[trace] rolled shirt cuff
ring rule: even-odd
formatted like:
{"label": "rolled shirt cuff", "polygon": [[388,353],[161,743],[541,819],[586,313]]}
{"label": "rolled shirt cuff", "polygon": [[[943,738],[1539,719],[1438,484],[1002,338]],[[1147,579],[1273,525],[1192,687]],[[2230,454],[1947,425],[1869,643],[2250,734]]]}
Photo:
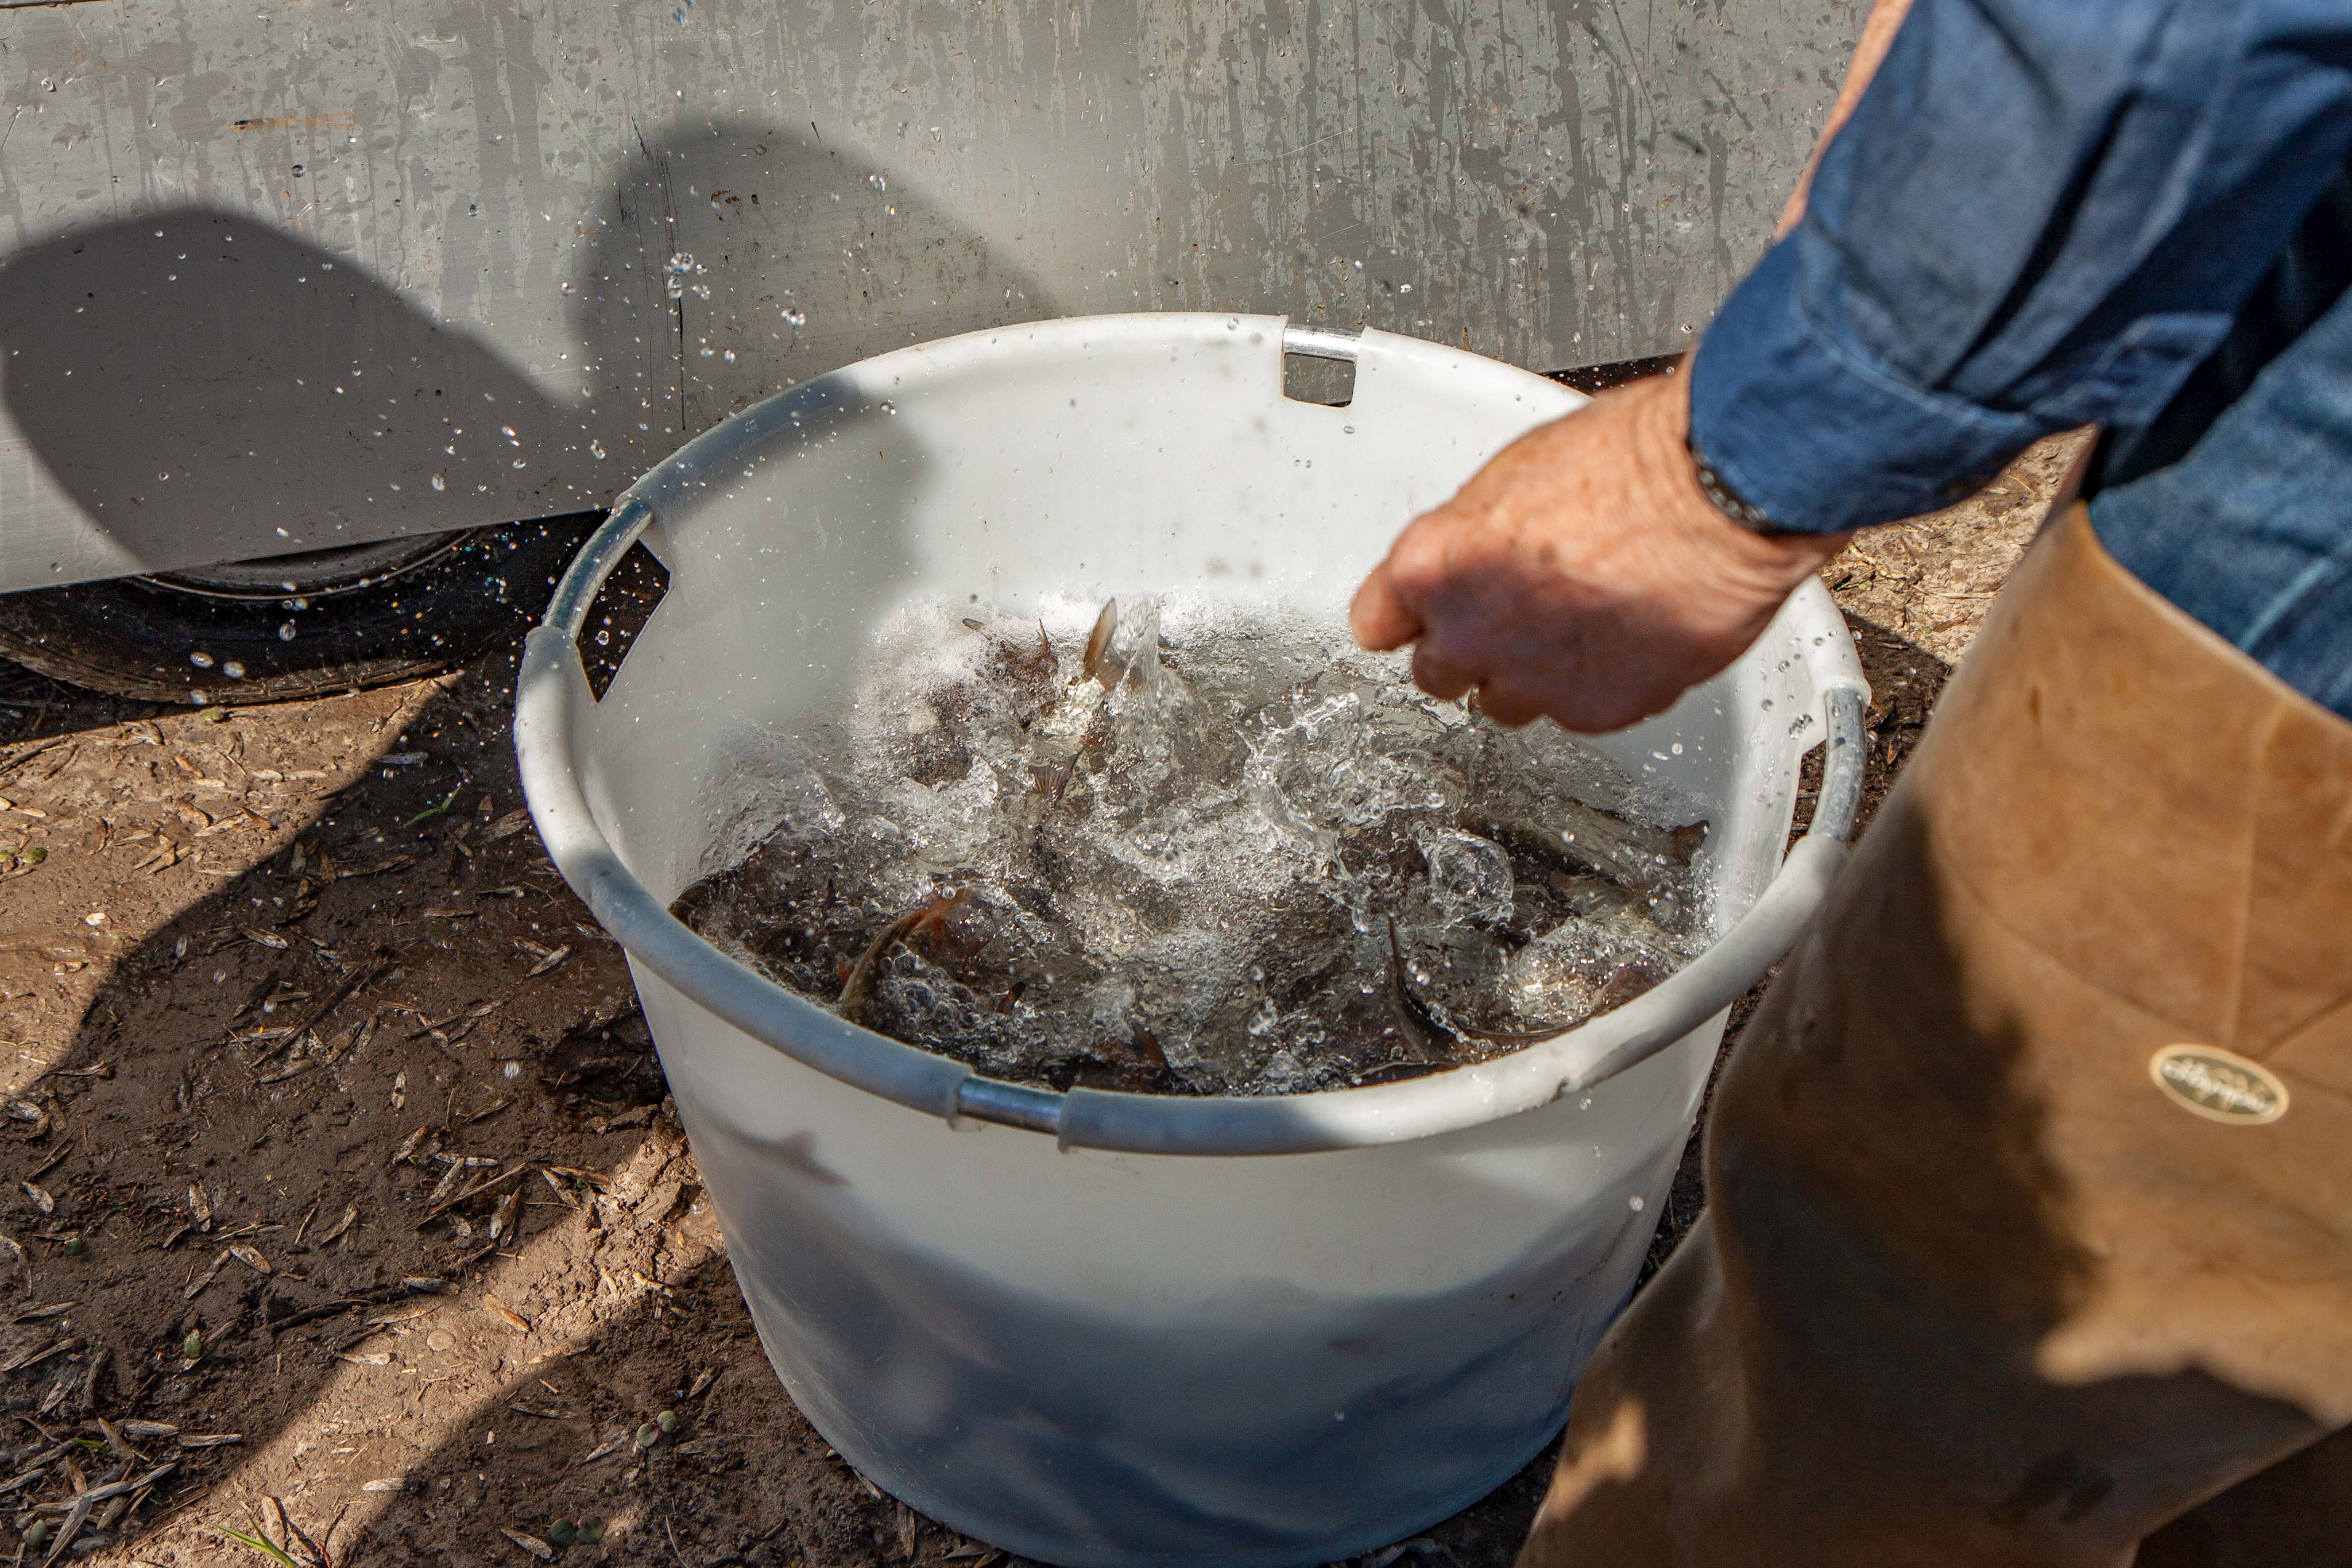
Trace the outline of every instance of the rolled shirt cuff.
{"label": "rolled shirt cuff", "polygon": [[1798,246],[1777,245],[1738,287],[1705,334],[1690,371],[1691,443],[1728,488],[1783,530],[1833,533],[1895,520],[1947,507],[1983,487],[2019,450],[2056,426],[2031,413],[1998,412],[1918,387],[1811,319],[1801,299]]}

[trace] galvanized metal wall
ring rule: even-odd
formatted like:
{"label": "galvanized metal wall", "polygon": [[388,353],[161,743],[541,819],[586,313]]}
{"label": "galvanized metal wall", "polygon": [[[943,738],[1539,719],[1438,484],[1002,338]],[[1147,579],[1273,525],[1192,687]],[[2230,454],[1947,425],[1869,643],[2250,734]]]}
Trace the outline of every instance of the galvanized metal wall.
{"label": "galvanized metal wall", "polygon": [[1417,333],[1548,369],[1679,349],[1765,242],[1851,48],[1853,8],[1769,0],[1647,5],[1591,0],[1379,0],[1352,6],[1262,0],[519,0],[84,1],[0,6],[0,589],[309,548],[597,506],[688,435],[766,392],[897,344],[1040,316],[1134,309],[1248,308]]}

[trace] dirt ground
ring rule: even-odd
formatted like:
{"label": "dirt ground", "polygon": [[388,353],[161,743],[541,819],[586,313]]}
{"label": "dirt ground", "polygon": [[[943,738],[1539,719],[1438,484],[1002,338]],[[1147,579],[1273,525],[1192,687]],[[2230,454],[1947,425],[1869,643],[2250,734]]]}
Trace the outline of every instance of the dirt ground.
{"label": "dirt ground", "polygon": [[[820,1567],[1002,1559],[872,1490],[800,1419],[761,1355],[614,947],[559,881],[521,812],[509,737],[513,649],[451,675],[397,688],[235,711],[168,710],[92,696],[0,664],[0,1550],[23,1563],[496,1563],[547,1561]],[[1824,572],[1853,626],[1874,691],[1870,803],[1883,794],[2020,549],[2067,454],[2053,444],[1962,508],[1862,538]],[[1548,1456],[1460,1517],[1362,1563],[1429,1556],[1473,1568],[1507,1565],[1541,1492]],[[1686,1160],[1654,1259],[1686,1228],[1700,1205],[1696,1157]],[[602,1540],[554,1544],[593,1518]]]}

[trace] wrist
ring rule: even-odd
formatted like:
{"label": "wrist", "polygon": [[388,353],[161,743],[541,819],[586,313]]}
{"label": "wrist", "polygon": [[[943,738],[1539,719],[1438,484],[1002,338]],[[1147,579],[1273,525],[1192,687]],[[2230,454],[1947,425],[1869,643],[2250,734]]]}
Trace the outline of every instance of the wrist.
{"label": "wrist", "polygon": [[[1720,572],[1752,584],[1759,591],[1785,593],[1840,550],[1851,535],[1811,533],[1772,527],[1758,508],[1745,507],[1762,526],[1745,521],[1711,494],[1704,459],[1690,440],[1687,374],[1659,379],[1647,425],[1648,468],[1658,478],[1658,500],[1664,513],[1679,521],[1684,537]],[[1745,507],[1718,477],[1714,487],[1724,498]]]}
{"label": "wrist", "polygon": [[1718,513],[1748,531],[1764,538],[1784,538],[1791,531],[1776,526],[1760,509],[1743,500],[1716,471],[1696,444],[1685,434],[1685,449],[1693,465],[1694,476],[1703,494]]}

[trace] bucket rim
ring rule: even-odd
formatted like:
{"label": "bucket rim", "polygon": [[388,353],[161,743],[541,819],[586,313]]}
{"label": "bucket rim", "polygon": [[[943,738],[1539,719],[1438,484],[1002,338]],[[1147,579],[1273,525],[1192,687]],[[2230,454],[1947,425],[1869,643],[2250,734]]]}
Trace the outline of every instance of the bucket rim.
{"label": "bucket rim", "polygon": [[1358,334],[1289,325],[1286,319],[1221,311],[1081,317],[977,332],[890,351],[751,406],[693,440],[637,481],[579,551],[528,640],[517,684],[515,737],[526,801],[556,869],[633,960],[754,1040],[836,1080],[951,1123],[967,1118],[1054,1135],[1062,1147],[1195,1156],[1305,1154],[1403,1142],[1464,1130],[1581,1093],[1651,1058],[1717,1018],[1795,943],[1843,861],[1862,792],[1867,689],[1844,620],[1818,580],[1807,580],[1784,605],[1767,638],[1800,621],[1794,649],[1811,676],[1827,748],[1813,821],[1747,911],[1695,960],[1633,1001],[1507,1056],[1399,1082],[1268,1096],[1172,1096],[1081,1088],[1062,1092],[984,1077],[966,1065],[852,1024],[719,951],[668,912],[624,864],[590,809],[572,761],[572,717],[596,706],[576,642],[607,575],[659,517],[654,498],[784,427],[776,413],[840,378],[929,378],[1016,333],[1030,348],[1067,349],[1106,334],[1180,340],[1246,322],[1273,340],[1276,351],[1516,378],[1557,395],[1556,382],[1479,355],[1371,329]]}

